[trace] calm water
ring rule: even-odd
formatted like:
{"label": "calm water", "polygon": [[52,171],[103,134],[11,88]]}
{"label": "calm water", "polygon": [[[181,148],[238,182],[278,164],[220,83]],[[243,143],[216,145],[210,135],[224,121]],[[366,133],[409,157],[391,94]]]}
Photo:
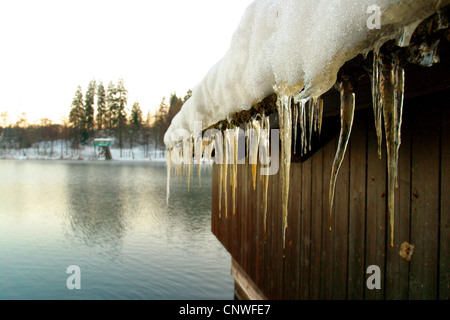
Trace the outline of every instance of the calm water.
{"label": "calm water", "polygon": [[[166,168],[165,163],[99,162],[50,162],[0,161],[0,299],[233,299],[233,279],[230,273],[231,258],[210,231],[211,176],[206,169],[202,176],[202,187],[198,186],[197,179],[193,179],[189,194],[186,182],[172,179],[170,207],[165,206]],[[67,267],[77,265],[81,270],[81,290],[68,290],[66,284],[68,276]]]}

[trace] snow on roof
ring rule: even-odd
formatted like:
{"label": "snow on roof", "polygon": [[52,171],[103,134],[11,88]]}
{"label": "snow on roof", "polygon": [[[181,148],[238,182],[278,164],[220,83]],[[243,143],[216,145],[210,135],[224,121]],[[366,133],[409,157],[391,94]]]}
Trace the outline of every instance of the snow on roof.
{"label": "snow on roof", "polygon": [[[371,51],[380,47],[388,40],[397,40],[399,45],[407,45],[413,32],[419,23],[431,15],[439,8],[449,4],[450,0],[271,0],[256,0],[246,9],[239,26],[234,34],[228,51],[224,57],[212,67],[203,80],[194,87],[191,98],[186,102],[172,123],[165,135],[164,142],[169,149],[178,142],[173,137],[174,130],[183,129],[194,132],[194,121],[202,121],[203,130],[241,111],[248,110],[256,103],[273,93],[294,96],[297,100],[318,97],[325,93],[335,84],[338,71],[344,63],[361,54],[365,55]],[[375,25],[379,17],[380,26]]]}

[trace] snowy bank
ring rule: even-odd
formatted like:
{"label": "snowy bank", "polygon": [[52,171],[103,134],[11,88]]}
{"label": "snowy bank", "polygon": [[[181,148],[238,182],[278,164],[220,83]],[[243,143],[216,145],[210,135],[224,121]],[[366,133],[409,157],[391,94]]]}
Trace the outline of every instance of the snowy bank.
{"label": "snowy bank", "polygon": [[[67,148],[66,143],[61,146],[61,143],[56,142],[51,150],[48,143],[40,143],[39,147],[35,146],[31,148],[23,149],[19,149],[1,150],[0,155],[0,159],[17,160],[67,160],[82,161],[105,160],[99,154],[99,149],[92,146],[83,146],[78,149]],[[120,150],[121,149],[112,147],[111,150],[113,161],[157,161],[166,162],[166,152],[162,150],[157,150],[147,151],[140,147],[136,147],[132,150],[128,148]]]}

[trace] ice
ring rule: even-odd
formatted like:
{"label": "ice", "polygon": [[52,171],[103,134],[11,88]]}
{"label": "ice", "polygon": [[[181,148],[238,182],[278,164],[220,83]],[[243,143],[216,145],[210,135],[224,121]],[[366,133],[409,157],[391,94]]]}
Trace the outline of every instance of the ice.
{"label": "ice", "polygon": [[294,154],[296,154],[297,144],[297,137],[298,125],[299,109],[297,105],[294,105],[293,117],[294,135]]}
{"label": "ice", "polygon": [[232,138],[231,139],[233,143],[233,147],[232,152],[233,156],[232,169],[231,183],[232,193],[233,215],[237,214],[236,213],[236,200],[237,178],[238,163],[239,147],[239,140],[240,128],[236,127],[231,130],[232,134]]}
{"label": "ice", "polygon": [[202,136],[198,136],[195,138],[194,149],[195,160],[197,164],[198,181],[200,188],[201,186],[201,168],[203,149],[203,145],[201,137]]}
{"label": "ice", "polygon": [[[300,127],[301,156],[311,150],[313,131],[322,132],[323,100],[319,98],[336,84],[338,72],[345,63],[360,54],[367,58],[369,52],[374,51],[373,68],[371,75],[374,113],[379,155],[381,158],[383,115],[388,156],[388,204],[392,236],[394,228],[394,192],[397,180],[404,84],[404,72],[395,57],[387,66],[380,52],[382,45],[392,39],[399,46],[408,46],[413,32],[419,23],[443,7],[450,4],[450,0],[302,0],[256,0],[246,10],[224,57],[217,62],[194,88],[191,97],[174,118],[164,137],[164,141],[174,158],[183,158],[189,189],[192,157],[199,163],[198,152],[192,148],[197,144],[194,133],[188,141],[182,141],[176,133],[179,128],[195,133],[195,123],[201,122],[201,131],[250,108],[254,105],[276,92],[281,138],[281,170],[283,229],[283,242],[285,246],[287,224],[292,138],[294,134],[294,146],[297,150],[297,119]],[[355,98],[350,80],[339,81],[341,96],[341,129],[337,153],[333,164],[330,183],[330,216],[333,211],[333,204],[337,177],[345,155],[352,127],[355,105]],[[232,163],[230,179],[234,214],[237,183],[237,151],[238,141],[229,123],[224,132],[224,144],[214,150],[223,153],[219,170],[219,216],[222,217],[222,208],[228,218],[228,165]],[[258,150],[268,151],[266,136],[261,130],[265,130],[268,125],[259,114],[247,126],[247,147],[252,173],[253,187],[256,191],[257,161]],[[424,43],[415,47],[410,57],[414,62],[428,67],[438,61],[437,48],[438,42]],[[381,29],[369,29],[367,22],[370,16],[367,9],[374,6],[378,7],[382,15]],[[261,177],[264,184],[264,223],[266,223],[268,177]],[[175,146],[185,143],[188,151],[180,155]],[[444,27],[449,23],[441,16],[439,27]],[[182,168],[181,164],[170,164],[178,173]]]}
{"label": "ice", "polygon": [[167,156],[167,175],[166,180],[167,178],[166,189],[166,203],[167,207],[169,205],[170,193],[170,184],[172,165],[172,150],[169,150]]}
{"label": "ice", "polygon": [[382,98],[379,87],[381,75],[382,67],[382,62],[380,58],[378,50],[373,52],[373,68],[371,76],[372,88],[372,99],[374,114],[376,132],[377,136],[378,146],[378,155],[381,160],[382,154]]}
{"label": "ice", "polygon": [[314,118],[316,102],[312,99],[313,100],[310,100],[309,120],[309,135],[308,146],[308,150],[311,151],[312,147],[312,135],[314,128],[313,129],[314,123]]}
{"label": "ice", "polygon": [[183,149],[184,150],[189,150],[188,152],[183,154],[184,158],[184,164],[187,174],[187,185],[188,193],[190,190],[190,184],[192,173],[192,165],[193,145],[193,139],[191,135],[190,137],[184,140],[185,145]]}
{"label": "ice", "polygon": [[303,156],[306,152],[306,105],[308,101],[309,100],[302,99],[300,102],[300,118],[301,138],[301,153]]}
{"label": "ice", "polygon": [[225,217],[227,220],[228,216],[228,166],[229,164],[231,143],[230,138],[230,129],[226,129],[224,132],[224,141],[223,145],[224,147],[223,157],[224,155],[222,167],[223,171],[223,188],[222,186],[223,191],[224,203]]}
{"label": "ice", "polygon": [[[243,110],[248,110],[255,104],[274,92],[274,87],[285,87],[289,94],[299,100],[322,96],[326,92],[335,84],[338,71],[344,63],[361,54],[365,55],[389,40],[399,40],[403,43],[409,43],[410,34],[406,32],[431,15],[440,7],[450,4],[450,0],[363,0],[359,1],[345,0],[256,0],[247,8],[238,27],[233,36],[228,50],[225,54],[193,89],[192,96],[184,105],[180,112],[174,119],[164,138],[166,146],[170,148],[177,143],[176,137],[172,135],[176,129],[182,128],[193,131],[195,121],[202,121],[202,130]],[[368,6],[378,6],[382,14],[382,29],[369,29],[366,24],[370,16],[367,12]]]}
{"label": "ice", "polygon": [[397,55],[395,55],[390,63],[385,63],[385,70],[383,70],[380,82],[381,92],[383,99],[383,112],[387,152],[388,170],[388,208],[391,233],[391,246],[394,247],[394,229],[395,207],[395,188],[398,187],[398,166],[399,150],[401,142],[401,132],[403,105],[404,89],[404,70],[399,64]]}
{"label": "ice", "polygon": [[283,95],[278,96],[277,106],[279,117],[281,144],[281,174],[280,174],[282,190],[282,199],[283,233],[283,246],[285,246],[286,229],[288,228],[288,203],[290,180],[291,153],[292,133],[292,110],[291,105],[292,97]]}
{"label": "ice", "polygon": [[341,99],[341,128],[337,150],[332,169],[329,191],[330,211],[330,231],[332,227],[332,218],[334,198],[337,177],[341,166],[344,159],[352,129],[355,109],[355,95],[353,92],[353,88],[350,81],[344,80],[339,84]]}
{"label": "ice", "polygon": [[222,200],[223,182],[223,168],[224,164],[219,164],[219,172],[218,191],[218,197],[219,195],[218,204],[219,218],[223,217],[222,216]]}
{"label": "ice", "polygon": [[[261,141],[262,139],[261,145],[263,154],[262,159],[268,159],[269,155],[270,145],[270,121],[269,117],[264,116],[262,122],[264,127],[261,133]],[[266,241],[267,225],[268,198],[269,177],[268,173],[263,176],[263,211],[264,231],[265,239]],[[267,160],[264,160],[265,164],[269,164]]]}
{"label": "ice", "polygon": [[322,100],[319,96],[316,101],[315,106],[314,125],[314,132],[319,132],[317,133],[321,134],[322,127],[323,109],[323,98]]}
{"label": "ice", "polygon": [[253,190],[256,190],[257,165],[258,161],[258,153],[260,142],[261,118],[259,114],[251,121],[250,131],[248,132],[249,142],[249,163],[252,168],[252,174]]}

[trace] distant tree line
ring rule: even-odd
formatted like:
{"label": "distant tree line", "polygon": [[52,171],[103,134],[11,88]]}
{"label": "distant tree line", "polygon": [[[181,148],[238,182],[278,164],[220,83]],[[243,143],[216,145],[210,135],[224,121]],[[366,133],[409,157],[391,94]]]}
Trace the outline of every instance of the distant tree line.
{"label": "distant tree line", "polygon": [[135,101],[130,109],[128,105],[128,92],[125,87],[123,79],[119,79],[117,84],[111,81],[106,89],[101,81],[92,80],[87,87],[87,91],[83,94],[82,87],[78,86],[72,102],[68,120],[58,124],[53,124],[49,119],[42,119],[40,124],[28,124],[25,113],[21,116],[15,124],[7,124],[7,112],[0,113],[0,155],[12,150],[28,149],[34,147],[40,153],[45,152],[51,156],[56,152],[53,147],[55,141],[60,141],[61,148],[60,155],[64,145],[66,152],[79,150],[82,145],[91,145],[95,138],[114,138],[115,146],[120,149],[120,154],[122,158],[122,150],[128,148],[132,150],[136,147],[143,147],[147,158],[151,149],[160,150],[164,148],[163,139],[165,133],[174,117],[180,110],[182,106],[192,95],[190,89],[182,99],[173,92],[168,102],[163,98],[157,110],[153,114],[149,112],[144,116],[139,102]]}

